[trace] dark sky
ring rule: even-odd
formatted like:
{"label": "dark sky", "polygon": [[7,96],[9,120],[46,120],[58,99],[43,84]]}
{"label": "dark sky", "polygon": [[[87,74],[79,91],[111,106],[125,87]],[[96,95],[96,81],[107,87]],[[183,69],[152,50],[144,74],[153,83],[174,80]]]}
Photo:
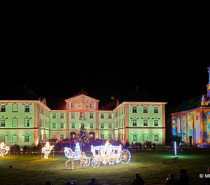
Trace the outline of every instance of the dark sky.
{"label": "dark sky", "polygon": [[12,89],[21,85],[26,85],[41,97],[63,97],[68,98],[82,89],[86,90],[90,96],[99,99],[115,96],[122,100],[137,89],[152,96],[158,101],[166,101],[171,103],[176,103],[186,99],[206,93],[206,86],[208,82],[208,77],[207,68],[210,64],[209,59],[209,35],[206,30],[187,31],[181,30],[165,30],[138,32],[87,32],[69,33],[68,36],[59,35],[53,36],[22,34],[9,36],[1,43],[2,47],[1,72],[1,92],[7,93]]}

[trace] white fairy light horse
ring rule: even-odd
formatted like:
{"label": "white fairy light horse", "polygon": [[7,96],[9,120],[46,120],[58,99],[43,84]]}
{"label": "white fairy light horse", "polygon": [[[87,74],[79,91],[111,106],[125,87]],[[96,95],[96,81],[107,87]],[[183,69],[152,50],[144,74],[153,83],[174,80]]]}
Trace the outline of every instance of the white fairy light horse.
{"label": "white fairy light horse", "polygon": [[75,152],[73,152],[71,148],[64,147],[66,148],[64,148],[64,152],[65,156],[69,159],[65,162],[66,167],[70,161],[72,165],[72,169],[74,169],[74,161],[76,160],[80,160],[80,167],[84,166],[85,167],[89,166],[90,164],[90,158],[87,157],[85,153],[86,152],[81,152],[80,148],[79,143],[76,143]]}

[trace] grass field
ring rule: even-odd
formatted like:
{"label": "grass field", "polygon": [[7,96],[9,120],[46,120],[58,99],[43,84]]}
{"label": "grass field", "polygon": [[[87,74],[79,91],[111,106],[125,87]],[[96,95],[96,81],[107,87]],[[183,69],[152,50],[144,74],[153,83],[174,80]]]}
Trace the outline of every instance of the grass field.
{"label": "grass field", "polygon": [[[51,155],[49,159],[40,159],[40,155],[28,154],[7,156],[0,159],[0,185],[20,185],[25,184],[37,185],[44,184],[49,179],[54,185],[62,185],[69,181],[73,181],[78,185],[87,185],[92,177],[95,177],[100,185],[108,184],[113,185],[119,184],[126,185],[130,185],[135,177],[135,173],[138,172],[143,178],[146,184],[164,184],[166,178],[170,172],[175,173],[175,177],[179,179],[179,170],[182,168],[186,169],[190,178],[190,183],[193,185],[201,185],[204,181],[199,178],[199,174],[205,174],[207,169],[210,165],[210,151],[192,150],[185,150],[179,153],[179,158],[175,159],[172,151],[168,150],[160,150],[156,151],[145,151],[133,152],[131,161],[128,165],[119,164],[112,166],[106,166],[102,165],[96,169],[91,167],[91,165],[85,169],[80,169],[78,160],[75,163],[75,170],[65,170],[68,169],[64,165],[66,158],[63,154],[56,154],[54,159]],[[68,167],[71,167],[70,163]],[[8,167],[12,165],[12,168]],[[165,164],[162,162],[165,161]]]}

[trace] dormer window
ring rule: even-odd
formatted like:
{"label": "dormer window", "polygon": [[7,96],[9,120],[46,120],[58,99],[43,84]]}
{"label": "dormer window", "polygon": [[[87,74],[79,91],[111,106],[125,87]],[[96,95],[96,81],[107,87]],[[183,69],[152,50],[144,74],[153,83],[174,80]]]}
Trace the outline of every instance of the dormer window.
{"label": "dormer window", "polygon": [[71,104],[71,108],[75,108],[75,103],[72,102]]}

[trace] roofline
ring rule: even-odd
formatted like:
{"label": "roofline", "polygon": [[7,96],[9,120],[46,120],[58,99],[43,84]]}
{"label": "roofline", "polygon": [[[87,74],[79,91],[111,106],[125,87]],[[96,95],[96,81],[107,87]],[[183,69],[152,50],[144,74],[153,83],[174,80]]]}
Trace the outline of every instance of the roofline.
{"label": "roofline", "polygon": [[49,108],[49,107],[39,100],[0,100],[0,104],[1,102],[4,103],[13,103],[11,102],[21,103],[25,102],[30,103],[38,103],[43,106],[50,111],[52,110]]}
{"label": "roofline", "polygon": [[65,100],[66,101],[77,98],[77,97],[81,96],[85,96],[91,99],[95,100],[99,102],[100,100],[93,98],[84,94],[79,94],[81,95],[74,96]]}
{"label": "roofline", "polygon": [[171,113],[172,116],[178,114],[186,114],[184,113],[195,111],[200,109],[204,110],[202,109],[210,109],[210,107],[199,107],[197,108],[191,109],[179,112],[173,113]]}

